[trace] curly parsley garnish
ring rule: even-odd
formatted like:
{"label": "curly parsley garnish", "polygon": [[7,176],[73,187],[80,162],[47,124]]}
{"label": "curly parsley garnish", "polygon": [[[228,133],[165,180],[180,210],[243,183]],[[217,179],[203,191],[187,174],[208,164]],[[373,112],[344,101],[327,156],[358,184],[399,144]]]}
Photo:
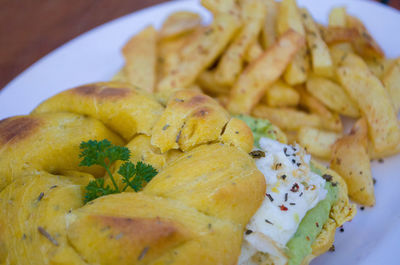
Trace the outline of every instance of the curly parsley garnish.
{"label": "curly parsley garnish", "polygon": [[[81,152],[80,157],[83,159],[79,165],[82,166],[87,166],[98,165],[104,167],[112,182],[113,186],[105,185],[105,181],[104,178],[100,178],[90,181],[86,187],[85,202],[86,203],[99,197],[111,194],[123,192],[130,186],[136,192],[141,190],[145,184],[149,182],[158,172],[151,166],[139,161],[136,165],[129,161],[130,156],[130,152],[128,148],[114,145],[108,140],[105,139],[101,141],[91,140],[87,142],[82,142],[80,145]],[[118,160],[126,162],[120,166],[118,173],[123,177],[122,182],[126,185],[121,189],[119,188],[110,170],[111,165]]]}

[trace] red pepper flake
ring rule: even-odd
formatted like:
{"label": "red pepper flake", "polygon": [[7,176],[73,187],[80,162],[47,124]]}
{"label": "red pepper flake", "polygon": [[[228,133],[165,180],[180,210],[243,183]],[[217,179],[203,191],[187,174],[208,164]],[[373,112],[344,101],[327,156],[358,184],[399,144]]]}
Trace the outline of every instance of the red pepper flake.
{"label": "red pepper flake", "polygon": [[292,187],[290,191],[295,192],[297,192],[299,190],[299,186],[296,182]]}
{"label": "red pepper flake", "polygon": [[315,223],[317,228],[318,226],[319,228],[319,223],[318,222]]}
{"label": "red pepper flake", "polygon": [[286,211],[289,209],[283,205],[281,205],[279,206],[281,211]]}
{"label": "red pepper flake", "polygon": [[309,236],[306,236],[307,241],[311,241],[310,240]]}

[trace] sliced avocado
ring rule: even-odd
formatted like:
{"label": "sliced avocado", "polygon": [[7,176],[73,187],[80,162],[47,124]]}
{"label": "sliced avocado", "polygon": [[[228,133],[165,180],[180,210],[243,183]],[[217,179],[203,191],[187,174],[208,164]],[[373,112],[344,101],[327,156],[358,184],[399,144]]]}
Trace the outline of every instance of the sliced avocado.
{"label": "sliced avocado", "polygon": [[237,115],[236,118],[243,120],[250,128],[252,130],[254,138],[254,145],[258,147],[259,147],[259,141],[261,137],[266,137],[271,139],[276,140],[277,138],[276,132],[272,123],[267,120],[263,119],[254,118],[250,116],[244,115]]}
{"label": "sliced avocado", "polygon": [[[317,237],[320,233],[322,229],[324,224],[328,221],[329,216],[332,205],[337,201],[338,188],[337,186],[333,186],[330,182],[326,182],[325,188],[328,192],[325,199],[319,202],[315,207],[308,211],[304,218],[302,220],[295,234],[287,244],[287,250],[286,252],[289,258],[288,265],[296,265],[300,264],[306,256],[312,253],[312,249],[311,246]],[[321,173],[311,167],[314,173],[321,175]]]}

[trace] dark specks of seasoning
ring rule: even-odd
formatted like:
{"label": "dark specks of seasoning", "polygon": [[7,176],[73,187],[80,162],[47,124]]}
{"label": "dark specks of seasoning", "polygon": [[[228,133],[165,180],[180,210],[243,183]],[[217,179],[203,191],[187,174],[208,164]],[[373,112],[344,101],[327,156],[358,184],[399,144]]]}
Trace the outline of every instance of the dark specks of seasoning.
{"label": "dark specks of seasoning", "polygon": [[235,134],[239,134],[239,131],[235,131]]}
{"label": "dark specks of seasoning", "polygon": [[149,248],[147,245],[141,252],[138,257],[137,260],[139,261],[143,259],[147,252],[148,252]]}
{"label": "dark specks of seasoning", "polygon": [[165,124],[162,129],[162,130],[166,130],[171,126],[169,124]]}
{"label": "dark specks of seasoning", "polygon": [[212,228],[212,224],[210,223],[208,223],[208,229],[211,230]]}
{"label": "dark specks of seasoning", "polygon": [[265,222],[269,224],[273,225],[273,223],[267,219],[265,219]]}
{"label": "dark specks of seasoning", "polygon": [[183,99],[175,98],[174,100],[177,102],[184,102],[184,100]]}
{"label": "dark specks of seasoning", "polygon": [[120,233],[116,235],[115,238],[117,240],[121,239],[123,237],[123,233]]}
{"label": "dark specks of seasoning", "polygon": [[44,196],[44,192],[41,192],[38,197],[37,200],[37,201],[41,201],[41,200]]}
{"label": "dark specks of seasoning", "polygon": [[334,187],[338,186],[337,185],[337,182],[333,182],[332,185]]}
{"label": "dark specks of seasoning", "polygon": [[334,252],[335,251],[335,247],[333,244],[329,249],[330,252]]}
{"label": "dark specks of seasoning", "polygon": [[289,204],[293,206],[297,204],[292,202]]}
{"label": "dark specks of seasoning", "polygon": [[180,130],[177,135],[176,138],[175,142],[178,143],[182,132],[182,130]]}
{"label": "dark specks of seasoning", "polygon": [[285,174],[281,176],[281,179],[285,180],[287,176]]}
{"label": "dark specks of seasoning", "polygon": [[210,35],[214,30],[212,28],[208,28],[204,33],[206,35]]}
{"label": "dark specks of seasoning", "polygon": [[374,177],[373,179],[373,183],[374,185],[378,182],[377,181]]}
{"label": "dark specks of seasoning", "polygon": [[290,190],[292,192],[297,192],[299,189],[299,185],[296,183],[295,182]]}
{"label": "dark specks of seasoning", "polygon": [[22,240],[25,240],[27,237],[25,233],[24,233],[22,237]]}
{"label": "dark specks of seasoning", "polygon": [[331,182],[332,180],[332,176],[327,174],[325,174],[322,176],[326,181]]}
{"label": "dark specks of seasoning", "polygon": [[315,223],[316,227],[320,228],[319,227],[319,223],[317,222]]}
{"label": "dark specks of seasoning", "polygon": [[49,188],[52,189],[53,189],[57,187],[57,185],[54,185]]}
{"label": "dark specks of seasoning", "polygon": [[288,193],[285,193],[285,199],[284,197],[285,203],[288,199]]}
{"label": "dark specks of seasoning", "polygon": [[276,165],[275,163],[275,170],[277,170],[281,168],[282,164],[281,163],[277,163]]}
{"label": "dark specks of seasoning", "polygon": [[310,241],[310,237],[308,236],[306,236],[307,241]]}
{"label": "dark specks of seasoning", "polygon": [[299,195],[300,198],[303,194],[303,193],[302,191]]}
{"label": "dark specks of seasoning", "polygon": [[365,208],[366,207],[362,206],[360,208],[361,211],[365,210]]}
{"label": "dark specks of seasoning", "polygon": [[59,246],[59,243],[46,231],[43,227],[39,226],[38,225],[38,229],[39,233],[49,240],[53,245],[58,246]]}
{"label": "dark specks of seasoning", "polygon": [[265,152],[264,152],[260,150],[256,150],[251,152],[250,151],[249,155],[256,159],[259,158],[265,157]]}
{"label": "dark specks of seasoning", "polygon": [[249,229],[248,228],[245,232],[246,235],[248,235],[252,233],[253,233],[253,231]]}
{"label": "dark specks of seasoning", "polygon": [[266,193],[266,195],[269,199],[272,203],[274,200],[272,196],[270,194]]}
{"label": "dark specks of seasoning", "polygon": [[343,226],[341,226],[339,231],[342,232],[344,232],[344,230]]}
{"label": "dark specks of seasoning", "polygon": [[384,163],[384,160],[381,158],[379,158],[378,161],[380,163]]}
{"label": "dark specks of seasoning", "polygon": [[187,156],[187,158],[189,159],[193,156],[191,155]]}
{"label": "dark specks of seasoning", "polygon": [[295,164],[296,162],[296,160],[294,159],[292,159],[292,163]]}
{"label": "dark specks of seasoning", "polygon": [[301,166],[301,163],[299,163],[295,164],[299,167]]}

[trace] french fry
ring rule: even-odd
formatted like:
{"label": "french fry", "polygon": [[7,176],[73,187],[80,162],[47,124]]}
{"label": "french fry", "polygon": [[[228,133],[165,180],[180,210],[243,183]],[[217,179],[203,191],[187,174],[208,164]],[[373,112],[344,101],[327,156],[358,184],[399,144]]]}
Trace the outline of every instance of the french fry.
{"label": "french fry", "polygon": [[341,137],[341,133],[337,133],[316,128],[308,127],[301,127],[298,132],[297,139],[299,144],[302,146],[312,155],[320,158],[329,160],[331,157],[331,149],[334,143]]}
{"label": "french fry", "polygon": [[267,119],[271,122],[276,125],[281,129],[287,131],[294,131],[299,129],[304,126],[316,127],[318,128],[322,127],[322,122],[320,116],[316,114],[310,114],[305,112],[290,108],[273,108],[260,104],[253,109],[252,113],[255,117]]}
{"label": "french fry", "polygon": [[346,16],[347,16],[345,7],[336,7],[332,9],[329,15],[329,26],[346,27],[347,23],[347,19]]}
{"label": "french fry", "polygon": [[311,56],[312,62],[313,72],[321,76],[328,77],[332,77],[334,73],[332,60],[330,55],[329,50],[326,44],[323,40],[320,34],[318,27],[309,12],[304,8],[301,9],[302,20],[306,31],[306,38],[308,47],[311,52]]}
{"label": "french fry", "polygon": [[[278,34],[280,35],[290,29],[294,30],[303,36],[305,36],[305,32],[303,24],[300,13],[295,0],[283,0],[279,6],[279,11],[276,24]],[[300,49],[286,69],[284,76],[284,80],[290,85],[295,85],[300,84],[305,82],[307,78],[307,74],[309,67],[309,60],[307,56],[307,50],[305,46],[304,48]]]}
{"label": "french fry", "polygon": [[383,74],[382,81],[386,89],[387,90],[393,105],[396,113],[398,113],[400,109],[400,58],[398,58],[391,66],[387,71],[387,72]]}
{"label": "french fry", "polygon": [[276,22],[279,9],[279,3],[274,0],[264,0],[265,7],[267,12],[265,20],[263,26],[261,34],[261,42],[264,49],[266,49],[270,47],[276,40],[277,39]]}
{"label": "french fry", "polygon": [[359,37],[353,40],[353,46],[356,51],[364,57],[375,58],[373,57],[380,58],[385,56],[383,51],[374,39],[370,34],[364,25],[359,19],[349,15],[346,16],[347,27],[351,28],[355,28],[359,33]]}
{"label": "french fry", "polygon": [[343,129],[343,125],[341,121],[340,117],[337,113],[333,113],[326,108],[324,104],[323,104],[317,99],[310,95],[303,87],[300,86],[296,88],[300,94],[300,106],[308,111],[317,115],[321,118],[321,120],[319,128],[327,130],[331,130],[337,132],[341,132]]}
{"label": "french fry", "polygon": [[217,82],[222,85],[232,85],[238,77],[243,67],[243,63],[244,55],[248,49],[257,39],[265,19],[266,13],[262,0],[248,0],[242,1],[243,5],[242,10],[242,17],[243,21],[246,21],[241,30],[230,45],[220,60],[215,71],[216,75],[215,76]]}
{"label": "french fry", "polygon": [[353,100],[353,101],[357,103],[359,108],[367,120],[368,124],[370,137],[374,145],[374,149],[379,153],[384,152],[390,149],[400,141],[400,128],[399,128],[396,115],[388,94],[380,80],[370,72],[368,68],[364,67],[355,67],[343,66],[337,69],[339,81]]}
{"label": "french fry", "polygon": [[298,105],[300,100],[300,96],[298,92],[293,88],[289,86],[282,81],[277,81],[277,82],[273,84],[270,88],[268,88],[263,98],[262,97],[262,102],[266,103],[268,106],[273,107],[294,107]]}
{"label": "french fry", "polygon": [[346,56],[350,53],[354,53],[354,52],[351,45],[346,45],[349,43],[339,43],[341,44],[336,44],[332,45],[329,47],[330,53],[335,69],[340,65],[341,65]]}
{"label": "french fry", "polygon": [[358,109],[356,104],[352,101],[343,88],[339,85],[328,79],[322,77],[312,76],[307,80],[306,85],[307,91],[312,95],[319,100],[326,106],[330,109],[336,112],[347,116],[356,118],[360,116],[360,113]]}
{"label": "french fry", "polygon": [[371,72],[381,80],[385,72],[387,72],[389,68],[393,65],[394,61],[393,59],[383,58],[377,58],[375,57],[371,59],[367,58],[365,60],[366,63]]}
{"label": "french fry", "polygon": [[197,79],[197,81],[202,90],[208,94],[215,96],[222,95],[227,95],[229,92],[230,88],[231,87],[218,84],[215,80],[215,73],[211,71],[205,71],[201,73]]}
{"label": "french fry", "polygon": [[337,141],[333,146],[331,163],[330,164],[331,168],[341,175],[347,183],[349,195],[355,202],[368,206],[373,206],[375,203],[374,189],[370,166],[370,160],[367,151],[368,138],[367,135],[367,123],[364,118],[357,121],[353,127],[349,135],[347,135]]}
{"label": "french fry", "polygon": [[244,59],[247,63],[249,63],[255,60],[259,57],[261,56],[261,55],[264,51],[261,45],[258,41],[254,41],[247,50],[245,54]]}
{"label": "french fry", "polygon": [[266,51],[255,61],[248,66],[241,75],[238,80],[232,88],[230,95],[230,101],[228,105],[228,110],[236,114],[244,113],[248,114],[251,110],[260,100],[268,87],[276,81],[283,72],[290,61],[299,49],[305,44],[304,37],[292,30],[290,30],[281,36],[275,44]]}
{"label": "french fry", "polygon": [[240,19],[240,12],[236,2],[238,1],[234,0],[201,0],[201,5],[203,6],[215,15],[221,13],[230,13],[230,14],[235,16]]}
{"label": "french fry", "polygon": [[165,21],[162,26],[158,34],[159,40],[163,40],[169,38],[173,38],[189,32],[197,28],[201,23],[201,18],[199,14],[191,12],[185,11],[179,11],[181,12],[176,12],[170,15]]}
{"label": "french fry", "polygon": [[339,43],[348,42],[346,43],[351,43],[354,39],[359,37],[359,33],[356,28],[337,27],[331,26],[327,26],[329,27],[320,27],[320,29],[321,35],[325,43],[328,45]]}
{"label": "french fry", "polygon": [[240,26],[238,19],[234,16],[227,13],[220,13],[216,15],[212,24],[202,30],[201,34],[196,34],[188,41],[179,54],[179,62],[159,83],[157,89],[159,90],[170,89],[179,87],[184,88],[192,84],[196,79],[200,73],[213,63],[215,59],[219,56],[225,47],[232,38]]}
{"label": "french fry", "polygon": [[156,43],[157,31],[151,26],[149,26],[136,35],[127,42],[123,48],[122,51],[126,62],[124,68],[125,75],[128,82],[149,92],[154,91],[156,76]]}

